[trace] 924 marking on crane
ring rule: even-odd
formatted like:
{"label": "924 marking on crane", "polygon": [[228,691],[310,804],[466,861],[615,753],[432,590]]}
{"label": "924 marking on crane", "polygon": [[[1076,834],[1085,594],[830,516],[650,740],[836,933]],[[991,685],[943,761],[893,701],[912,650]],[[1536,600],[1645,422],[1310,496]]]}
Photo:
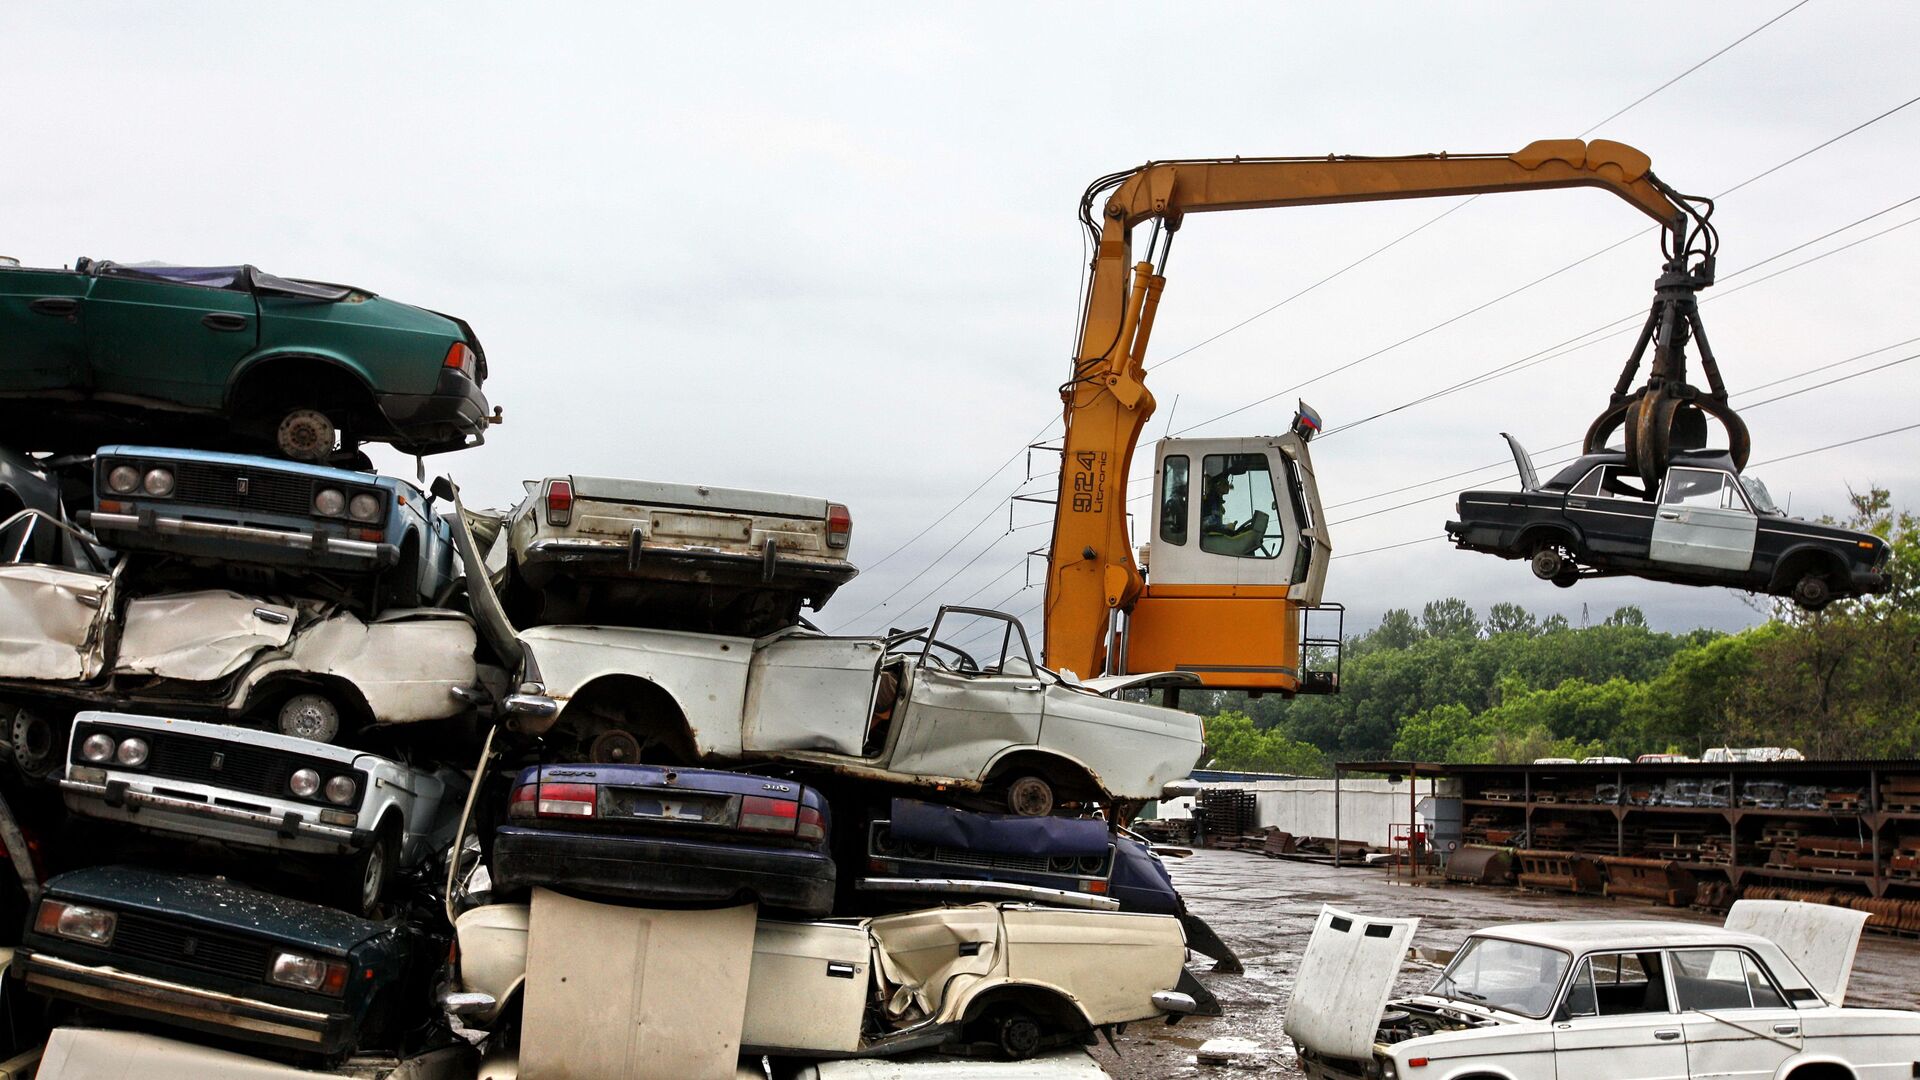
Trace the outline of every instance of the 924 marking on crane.
{"label": "924 marking on crane", "polygon": [[1070,506],[1073,512],[1101,513],[1104,509],[1104,499],[1107,483],[1107,469],[1108,453],[1104,451],[1085,451],[1076,453],[1073,460],[1072,493]]}

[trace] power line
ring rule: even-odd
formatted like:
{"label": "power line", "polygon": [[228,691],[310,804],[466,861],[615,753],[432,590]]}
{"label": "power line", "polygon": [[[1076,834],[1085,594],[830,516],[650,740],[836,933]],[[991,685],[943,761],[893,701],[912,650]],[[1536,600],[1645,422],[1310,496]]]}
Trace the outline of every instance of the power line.
{"label": "power line", "polygon": [[1790,7],[1774,16],[1722,48],[1678,74],[1582,132],[1578,137],[1582,138],[1623,115],[1766,29],[1805,5],[1809,0],[1800,0]]}

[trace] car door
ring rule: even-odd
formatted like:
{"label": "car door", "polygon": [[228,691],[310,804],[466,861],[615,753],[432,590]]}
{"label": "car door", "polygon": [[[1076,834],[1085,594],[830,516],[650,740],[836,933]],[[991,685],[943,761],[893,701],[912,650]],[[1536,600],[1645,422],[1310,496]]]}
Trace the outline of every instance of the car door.
{"label": "car door", "polygon": [[1039,739],[1045,695],[1044,680],[1032,662],[1023,629],[1004,613],[944,607],[929,632],[929,639],[909,675],[885,767],[892,772],[917,776],[980,779],[987,762],[1009,747],[1033,745]]}
{"label": "car door", "polygon": [[1554,1038],[1557,1073],[1560,1077],[1633,1077],[1642,1080],[1682,1080],[1690,1075],[1688,1053],[1681,1019],[1672,1012],[1662,959],[1658,952],[1598,954],[1583,958],[1576,967],[1554,1018]]}
{"label": "car door", "polygon": [[86,384],[86,341],[81,316],[87,277],[70,271],[0,268],[0,394],[41,391],[82,390]]}
{"label": "car door", "polygon": [[1770,1080],[1784,1061],[1801,1051],[1802,1041],[1800,1015],[1752,955],[1739,948],[1676,950],[1668,954],[1685,1037],[1690,1077],[1700,1080]]}
{"label": "car door", "polygon": [[1637,558],[1646,558],[1656,508],[1653,502],[1645,498],[1639,479],[1622,465],[1603,464],[1596,466],[1569,491],[1565,501],[1565,516],[1580,529],[1590,556],[1616,555]]}
{"label": "car door", "polygon": [[244,284],[244,268],[192,268],[156,267],[149,270],[111,269],[97,274],[86,299],[83,316],[96,396],[150,399],[196,408],[217,408],[222,402],[230,368],[255,348],[258,333],[255,300]]}
{"label": "car door", "polygon": [[1743,571],[1751,566],[1757,532],[1757,520],[1733,476],[1722,471],[1675,466],[1668,471],[1652,531],[1650,557],[1656,561],[1719,569]]}

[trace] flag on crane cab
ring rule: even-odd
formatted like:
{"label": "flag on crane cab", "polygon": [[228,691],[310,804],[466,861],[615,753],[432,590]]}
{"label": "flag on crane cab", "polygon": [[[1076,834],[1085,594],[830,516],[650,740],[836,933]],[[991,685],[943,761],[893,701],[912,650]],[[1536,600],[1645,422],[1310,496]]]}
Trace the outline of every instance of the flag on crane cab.
{"label": "flag on crane cab", "polygon": [[1322,423],[1320,415],[1303,401],[1299,399],[1297,411],[1292,423],[1291,430],[1303,441],[1309,441],[1322,430]]}

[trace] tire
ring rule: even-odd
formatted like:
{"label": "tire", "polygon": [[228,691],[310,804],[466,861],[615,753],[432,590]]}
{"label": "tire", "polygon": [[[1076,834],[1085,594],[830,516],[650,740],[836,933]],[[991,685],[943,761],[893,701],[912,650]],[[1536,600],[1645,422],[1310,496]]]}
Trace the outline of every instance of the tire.
{"label": "tire", "polygon": [[398,831],[384,823],[376,832],[373,840],[366,848],[342,858],[334,889],[334,906],[367,917],[376,914],[395,876],[398,864],[399,846]]}
{"label": "tire", "polygon": [[402,544],[401,552],[396,563],[381,573],[377,594],[379,611],[416,608],[420,606],[423,598],[420,588],[421,565],[418,542],[411,532]]}
{"label": "tire", "polygon": [[341,709],[331,698],[319,692],[305,691],[293,695],[281,704],[275,715],[275,729],[281,734],[326,743],[333,743],[340,734],[342,726]]}
{"label": "tire", "polygon": [[1044,1034],[1039,1023],[1033,1016],[1020,1009],[1011,1009],[1000,1015],[993,1024],[993,1036],[996,1047],[1007,1061],[1020,1061],[1031,1057],[1038,1051]]}
{"label": "tire", "polygon": [[1044,778],[1029,773],[1015,777],[1007,783],[1004,799],[1008,812],[1016,815],[1037,817],[1050,815],[1056,804],[1055,792],[1052,784]]}
{"label": "tire", "polygon": [[58,745],[57,726],[45,716],[28,708],[22,707],[16,709],[13,713],[8,733],[14,761],[21,773],[29,777],[47,775],[60,771],[61,763],[59,756],[65,748]]}
{"label": "tire", "polygon": [[1553,585],[1562,588],[1570,588],[1578,582],[1579,578],[1577,572],[1570,570],[1565,570],[1551,579]]}
{"label": "tire", "polygon": [[337,425],[327,414],[317,409],[301,407],[289,410],[279,421],[275,430],[275,447],[282,455],[293,460],[318,463],[325,462],[332,456],[339,433]]}
{"label": "tire", "polygon": [[1825,577],[1813,572],[1809,572],[1801,577],[1795,584],[1791,592],[1791,598],[1801,608],[1811,611],[1820,611],[1834,599],[1832,589]]}
{"label": "tire", "polygon": [[1532,556],[1530,562],[1532,571],[1537,578],[1547,581],[1554,581],[1568,569],[1566,559],[1557,545],[1549,544],[1538,549]]}

